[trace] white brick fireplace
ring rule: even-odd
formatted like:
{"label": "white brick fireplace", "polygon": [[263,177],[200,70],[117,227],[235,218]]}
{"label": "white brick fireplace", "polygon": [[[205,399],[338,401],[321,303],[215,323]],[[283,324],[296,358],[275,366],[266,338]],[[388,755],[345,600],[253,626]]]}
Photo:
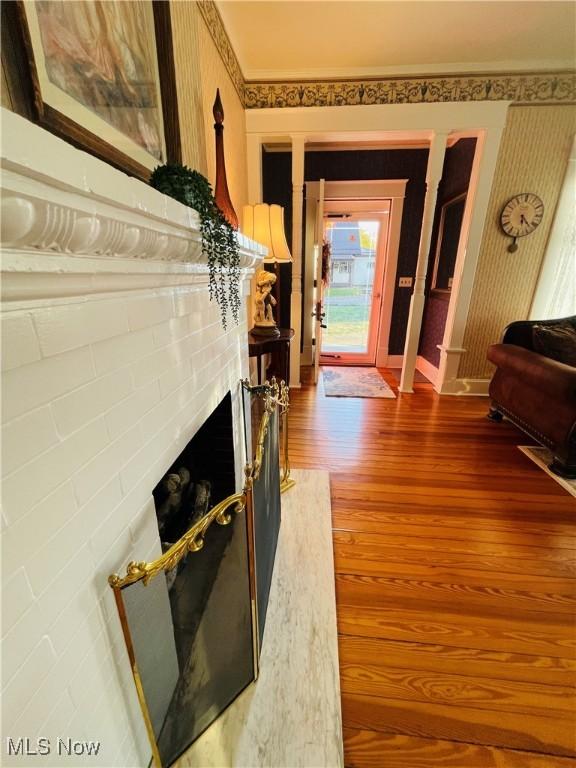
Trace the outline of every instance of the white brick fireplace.
{"label": "white brick fireplace", "polygon": [[[189,440],[230,389],[233,403],[238,490],[244,461],[238,381],[248,373],[246,322],[222,330],[218,307],[208,299],[208,273],[201,256],[196,213],[78,150],[18,116],[2,110],[2,265],[3,603],[3,765],[65,765],[67,760],[55,752],[55,740],[100,741],[98,756],[67,758],[70,765],[139,766],[147,764],[150,752],[107,575],[121,571],[129,559],[149,560],[161,554],[152,490]],[[39,736],[52,739],[50,757],[6,758],[6,737],[28,738],[33,749]],[[247,297],[251,272],[262,257],[262,249],[241,237],[243,296]]]}

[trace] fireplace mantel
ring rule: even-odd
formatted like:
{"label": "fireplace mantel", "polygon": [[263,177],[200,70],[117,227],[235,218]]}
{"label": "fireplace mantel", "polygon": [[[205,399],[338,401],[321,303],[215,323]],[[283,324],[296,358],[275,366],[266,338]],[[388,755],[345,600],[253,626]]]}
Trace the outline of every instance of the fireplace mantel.
{"label": "fireplace mantel", "polygon": [[[201,239],[198,214],[191,209],[75,148],[14,113],[2,108],[2,145],[1,149],[2,189],[1,210],[3,254],[2,299],[10,301],[22,301],[128,290],[177,286],[181,284],[202,284],[208,282],[208,267],[200,245]],[[266,249],[238,232],[242,270],[252,270],[265,255]]]}

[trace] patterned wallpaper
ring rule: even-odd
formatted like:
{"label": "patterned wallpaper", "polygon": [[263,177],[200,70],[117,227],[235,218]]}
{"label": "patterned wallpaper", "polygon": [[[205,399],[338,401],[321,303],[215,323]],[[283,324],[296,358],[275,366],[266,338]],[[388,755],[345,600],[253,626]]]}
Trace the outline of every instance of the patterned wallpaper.
{"label": "patterned wallpaper", "polygon": [[224,147],[227,177],[230,196],[240,222],[242,215],[242,207],[248,202],[245,112],[234,84],[230,78],[204,22],[200,21],[199,30],[202,92],[203,90],[203,112],[206,140],[207,176],[210,182],[214,187],[216,164],[213,107],[217,88],[219,88],[224,111]]}
{"label": "patterned wallpaper", "polygon": [[202,109],[202,89],[200,73],[200,62],[198,56],[190,56],[190,50],[198,50],[199,44],[198,26],[200,22],[194,3],[178,2],[172,0],[170,9],[171,15],[175,69],[182,152],[182,162],[206,175],[206,151],[204,126],[203,121],[198,119],[199,110]]}
{"label": "patterned wallpaper", "polygon": [[[498,341],[505,326],[513,320],[526,318],[529,312],[566,168],[571,146],[576,129],[576,110],[569,106],[550,106],[545,108],[515,107],[510,109],[500,149],[496,173],[489,203],[463,346],[467,351],[461,360],[459,377],[489,378],[493,370],[486,360],[486,350],[490,344]],[[543,199],[545,211],[542,223],[532,234],[520,239],[518,250],[511,255],[506,249],[511,240],[499,228],[499,216],[502,208],[508,199],[520,192],[533,192]]]}

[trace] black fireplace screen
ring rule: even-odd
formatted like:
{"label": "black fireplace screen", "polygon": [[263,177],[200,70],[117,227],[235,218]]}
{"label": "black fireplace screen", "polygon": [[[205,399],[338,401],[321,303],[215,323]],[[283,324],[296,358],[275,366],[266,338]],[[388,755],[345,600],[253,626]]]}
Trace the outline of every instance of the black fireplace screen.
{"label": "black fireplace screen", "polygon": [[235,494],[231,398],[229,394],[171,467],[154,492],[163,555],[151,563],[130,563],[125,577],[109,577],[116,599],[134,677],[152,747],[154,766],[170,766],[257,675],[259,652],[262,643],[280,519],[279,418],[283,412],[277,390],[259,387],[244,400],[251,410],[244,417],[255,419],[251,445],[247,450],[249,466],[244,491]]}

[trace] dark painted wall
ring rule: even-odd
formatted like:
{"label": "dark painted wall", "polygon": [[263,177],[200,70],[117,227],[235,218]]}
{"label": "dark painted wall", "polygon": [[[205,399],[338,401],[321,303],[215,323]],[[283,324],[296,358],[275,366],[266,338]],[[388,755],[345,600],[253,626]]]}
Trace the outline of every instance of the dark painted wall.
{"label": "dark painted wall", "polygon": [[476,138],[461,139],[446,151],[441,182],[439,186],[432,233],[426,287],[426,300],[418,353],[435,366],[440,364],[440,351],[436,346],[442,343],[447,316],[450,294],[431,294],[431,287],[436,249],[438,239],[441,208],[444,203],[468,190],[476,144]]}
{"label": "dark painted wall", "polygon": [[[357,150],[351,151],[305,152],[305,181],[317,181],[322,178],[331,181],[386,179],[408,179],[399,247],[397,276],[414,276],[416,266],[425,192],[425,178],[428,155],[428,149],[408,150]],[[274,203],[284,206],[287,241],[291,243],[291,156],[289,152],[263,152],[263,200],[269,204]],[[392,317],[389,354],[402,354],[411,293],[410,289],[400,289],[396,287]],[[289,304],[289,281],[284,279],[284,271],[289,271],[291,267],[282,267],[281,311],[282,325],[287,324],[289,316],[284,313]]]}
{"label": "dark painted wall", "polygon": [[307,152],[305,158],[305,180],[316,181],[322,178],[332,181],[386,179],[408,179],[401,231],[393,310],[390,333],[389,354],[403,354],[403,349],[410,301],[411,289],[397,288],[398,276],[414,276],[416,267],[425,192],[425,179],[428,156],[428,149],[399,150],[359,150],[351,151]]}

